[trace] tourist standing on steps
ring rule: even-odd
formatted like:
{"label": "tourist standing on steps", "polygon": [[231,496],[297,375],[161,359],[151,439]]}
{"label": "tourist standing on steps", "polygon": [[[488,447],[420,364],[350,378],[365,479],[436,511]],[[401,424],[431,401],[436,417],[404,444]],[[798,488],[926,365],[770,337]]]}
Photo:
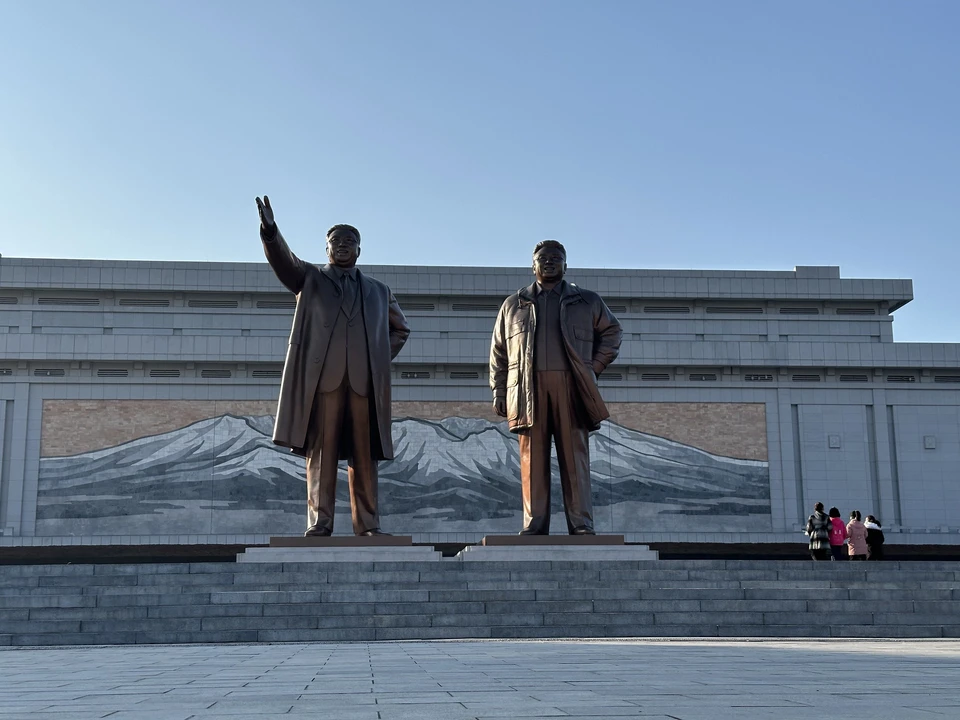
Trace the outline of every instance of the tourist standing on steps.
{"label": "tourist standing on steps", "polygon": [[829,515],[831,524],[830,533],[830,542],[831,560],[838,561],[845,560],[847,555],[845,545],[847,538],[847,534],[846,527],[841,518],[839,509],[833,506],[829,511]]}
{"label": "tourist standing on steps", "polygon": [[867,531],[861,519],[861,514],[859,510],[855,510],[850,513],[850,520],[847,525],[847,531],[849,540],[848,547],[849,559],[853,561],[866,561],[868,549],[867,542]]}
{"label": "tourist standing on steps", "polygon": [[867,559],[873,561],[884,560],[884,552],[883,548],[884,540],[884,535],[879,521],[872,515],[868,515],[864,524],[866,529],[866,543],[868,548]]}
{"label": "tourist standing on steps", "polygon": [[829,516],[824,511],[824,506],[822,502],[817,502],[813,514],[808,518],[805,531],[809,538],[809,550],[813,560],[827,560],[830,555],[830,532],[831,524]]}

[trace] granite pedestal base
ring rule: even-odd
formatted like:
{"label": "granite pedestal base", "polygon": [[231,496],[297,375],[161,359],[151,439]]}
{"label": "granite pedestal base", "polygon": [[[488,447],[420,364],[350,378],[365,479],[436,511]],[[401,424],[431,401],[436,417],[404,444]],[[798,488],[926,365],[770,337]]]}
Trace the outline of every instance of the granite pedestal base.
{"label": "granite pedestal base", "polygon": [[411,536],[384,536],[367,537],[341,536],[331,537],[271,537],[269,547],[252,547],[237,555],[237,562],[259,562],[263,563],[288,562],[384,562],[439,561],[443,555],[429,546],[413,546]]}
{"label": "granite pedestal base", "polygon": [[658,554],[645,545],[625,545],[623,535],[566,536],[534,535],[485,536],[479,545],[466,547],[455,557],[465,561],[599,561],[603,560],[624,561],[649,561],[658,559]]}

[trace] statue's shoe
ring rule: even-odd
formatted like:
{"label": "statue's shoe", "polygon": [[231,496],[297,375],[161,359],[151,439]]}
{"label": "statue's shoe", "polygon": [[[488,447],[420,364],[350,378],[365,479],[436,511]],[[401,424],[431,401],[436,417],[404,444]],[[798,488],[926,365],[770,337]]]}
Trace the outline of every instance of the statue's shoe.
{"label": "statue's shoe", "polygon": [[315,525],[307,529],[304,534],[305,537],[329,537],[332,533],[332,529],[325,527],[319,527]]}

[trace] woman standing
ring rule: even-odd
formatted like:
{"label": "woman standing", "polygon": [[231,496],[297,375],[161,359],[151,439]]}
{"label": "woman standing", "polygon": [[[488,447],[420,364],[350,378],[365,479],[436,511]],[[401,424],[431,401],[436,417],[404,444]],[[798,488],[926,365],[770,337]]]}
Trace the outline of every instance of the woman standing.
{"label": "woman standing", "polygon": [[867,559],[872,561],[884,559],[883,545],[884,543],[884,535],[879,522],[873,515],[868,515],[864,524],[866,529],[866,543],[868,548]]}
{"label": "woman standing", "polygon": [[825,560],[829,557],[830,547],[830,532],[831,524],[830,519],[824,511],[824,507],[822,501],[815,504],[814,512],[808,519],[805,531],[809,538],[808,547],[813,560]]}
{"label": "woman standing", "polygon": [[847,532],[846,527],[841,518],[839,508],[833,507],[829,510],[830,524],[831,522],[829,539],[830,543],[831,560],[839,561],[846,559],[847,554],[844,546],[847,539]]}
{"label": "woman standing", "polygon": [[849,539],[848,550],[850,560],[861,561],[866,561],[868,549],[867,542],[867,531],[864,525],[861,521],[861,513],[857,510],[850,512],[850,520],[846,527]]}

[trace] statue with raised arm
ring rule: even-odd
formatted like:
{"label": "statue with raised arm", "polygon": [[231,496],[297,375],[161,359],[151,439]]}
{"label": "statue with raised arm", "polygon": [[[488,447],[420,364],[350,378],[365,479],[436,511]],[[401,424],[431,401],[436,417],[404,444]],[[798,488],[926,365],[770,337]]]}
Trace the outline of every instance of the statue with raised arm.
{"label": "statue with raised arm", "polygon": [[619,353],[622,331],[619,323],[599,295],[564,280],[567,254],[562,244],[552,239],[537,243],[533,255],[534,283],[509,296],[501,306],[493,333],[490,356],[490,384],[493,391],[495,413],[507,419],[510,430],[518,434],[524,523],[521,535],[549,535],[551,501],[551,440],[556,444],[562,494],[568,529],[570,535],[594,535],[589,460],[589,431],[597,430],[609,414],[598,389],[597,378]]}
{"label": "statue with raised arm", "polygon": [[392,458],[390,365],[411,332],[396,300],[388,286],[361,273],[355,264],[360,254],[360,233],[351,225],[335,225],[326,234],[327,265],[319,266],[301,260],[289,248],[277,226],[270,200],[265,196],[256,200],[260,218],[260,233],[266,258],[280,282],[298,297],[283,372],[272,442],[306,457],[307,495],[307,536],[330,536],[333,531],[338,460],[347,459],[353,532],[359,536],[381,535],[378,508],[378,461]]}

